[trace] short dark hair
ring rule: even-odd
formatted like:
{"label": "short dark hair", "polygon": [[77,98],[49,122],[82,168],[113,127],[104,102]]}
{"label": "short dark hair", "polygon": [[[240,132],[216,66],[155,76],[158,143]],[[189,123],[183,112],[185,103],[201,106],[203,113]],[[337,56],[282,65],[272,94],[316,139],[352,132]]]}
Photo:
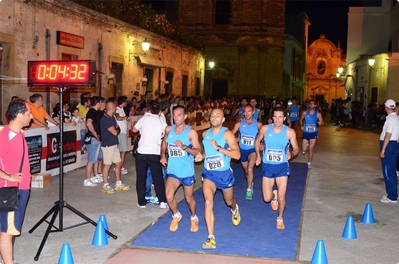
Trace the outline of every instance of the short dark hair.
{"label": "short dark hair", "polygon": [[159,113],[161,109],[160,104],[156,101],[152,100],[148,102],[147,106],[151,113],[152,114],[159,114]]}
{"label": "short dark hair", "polygon": [[184,110],[184,114],[187,114],[186,108],[184,106],[180,105],[177,105],[173,107],[172,110],[172,116],[173,114],[173,113],[175,110],[182,109]]}
{"label": "short dark hair", "polygon": [[94,106],[101,101],[99,96],[93,96],[90,100],[91,106],[93,107]]}
{"label": "short dark hair", "polygon": [[273,110],[272,117],[274,114],[274,112],[282,112],[284,117],[286,117],[286,113],[282,107],[280,105],[279,107],[275,107]]}
{"label": "short dark hair", "polygon": [[42,98],[42,95],[40,94],[34,93],[36,94],[32,94],[29,98],[29,100],[31,103],[35,103],[39,98]]}
{"label": "short dark hair", "polygon": [[19,113],[24,114],[28,109],[26,105],[27,101],[21,99],[17,99],[10,102],[7,109],[7,112],[9,116],[10,120],[15,120],[17,116]]}
{"label": "short dark hair", "polygon": [[16,100],[14,99],[19,99],[19,97],[14,95],[14,96],[11,97],[11,101]]}
{"label": "short dark hair", "polygon": [[90,98],[86,97],[82,97],[84,98],[81,98],[81,105],[83,105],[88,102],[89,102]]}
{"label": "short dark hair", "polygon": [[118,99],[118,105],[119,105],[127,101],[127,97],[125,96],[119,96]]}

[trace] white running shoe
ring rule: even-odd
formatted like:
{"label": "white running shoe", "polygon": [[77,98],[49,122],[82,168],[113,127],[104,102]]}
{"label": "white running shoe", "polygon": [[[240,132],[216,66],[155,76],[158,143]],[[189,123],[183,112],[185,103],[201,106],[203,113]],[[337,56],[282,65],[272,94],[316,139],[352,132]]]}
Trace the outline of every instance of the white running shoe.
{"label": "white running shoe", "polygon": [[93,180],[90,179],[86,179],[85,181],[84,179],[84,184],[82,184],[86,187],[95,187],[98,185],[91,181]]}
{"label": "white running shoe", "polygon": [[168,203],[162,202],[160,202],[159,208],[162,209],[167,209],[170,207],[166,204]]}

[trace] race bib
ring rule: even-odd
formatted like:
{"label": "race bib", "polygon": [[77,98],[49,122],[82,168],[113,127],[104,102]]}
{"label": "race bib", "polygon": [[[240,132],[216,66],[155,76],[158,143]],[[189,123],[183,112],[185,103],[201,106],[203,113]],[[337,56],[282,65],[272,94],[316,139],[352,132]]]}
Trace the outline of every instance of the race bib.
{"label": "race bib", "polygon": [[296,117],[299,115],[295,112],[291,113],[290,112],[290,117]]}
{"label": "race bib", "polygon": [[268,149],[266,155],[268,161],[273,162],[281,162],[283,159],[283,154],[284,154],[282,150],[280,150]]}
{"label": "race bib", "polygon": [[183,150],[177,146],[172,144],[171,143],[168,147],[168,151],[169,157],[184,157],[186,155],[186,151]]}
{"label": "race bib", "polygon": [[316,125],[306,125],[306,131],[316,131]]}
{"label": "race bib", "polygon": [[224,162],[221,154],[218,155],[207,157],[205,159],[206,166],[208,170],[215,170],[224,167]]}
{"label": "race bib", "polygon": [[254,145],[255,137],[250,135],[242,135],[241,138],[241,142],[243,145],[252,146]]}

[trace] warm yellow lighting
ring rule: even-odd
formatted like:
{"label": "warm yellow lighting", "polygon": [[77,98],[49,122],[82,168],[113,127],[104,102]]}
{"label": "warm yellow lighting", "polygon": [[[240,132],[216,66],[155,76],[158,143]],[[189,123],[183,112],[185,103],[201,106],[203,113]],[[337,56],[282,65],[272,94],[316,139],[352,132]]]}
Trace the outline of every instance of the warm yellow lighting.
{"label": "warm yellow lighting", "polygon": [[210,61],[209,64],[209,66],[212,70],[214,68],[215,64],[215,62],[214,61]]}
{"label": "warm yellow lighting", "polygon": [[340,74],[343,72],[344,68],[341,66],[339,66],[338,71],[339,75]]}
{"label": "warm yellow lighting", "polygon": [[338,78],[340,77],[340,73],[338,71],[336,74],[337,79]]}
{"label": "warm yellow lighting", "polygon": [[375,63],[375,59],[374,58],[370,58],[368,61],[369,66],[372,67],[373,67]]}
{"label": "warm yellow lighting", "polygon": [[148,41],[146,37],[145,39],[142,43],[142,48],[144,52],[147,52],[148,51],[150,47],[150,43]]}

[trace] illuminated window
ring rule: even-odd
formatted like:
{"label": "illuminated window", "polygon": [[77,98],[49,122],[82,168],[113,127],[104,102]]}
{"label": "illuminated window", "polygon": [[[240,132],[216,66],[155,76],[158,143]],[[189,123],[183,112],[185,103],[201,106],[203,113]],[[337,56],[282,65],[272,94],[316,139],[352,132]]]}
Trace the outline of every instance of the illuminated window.
{"label": "illuminated window", "polygon": [[215,9],[215,24],[220,25],[226,25],[230,24],[230,0],[216,0]]}

